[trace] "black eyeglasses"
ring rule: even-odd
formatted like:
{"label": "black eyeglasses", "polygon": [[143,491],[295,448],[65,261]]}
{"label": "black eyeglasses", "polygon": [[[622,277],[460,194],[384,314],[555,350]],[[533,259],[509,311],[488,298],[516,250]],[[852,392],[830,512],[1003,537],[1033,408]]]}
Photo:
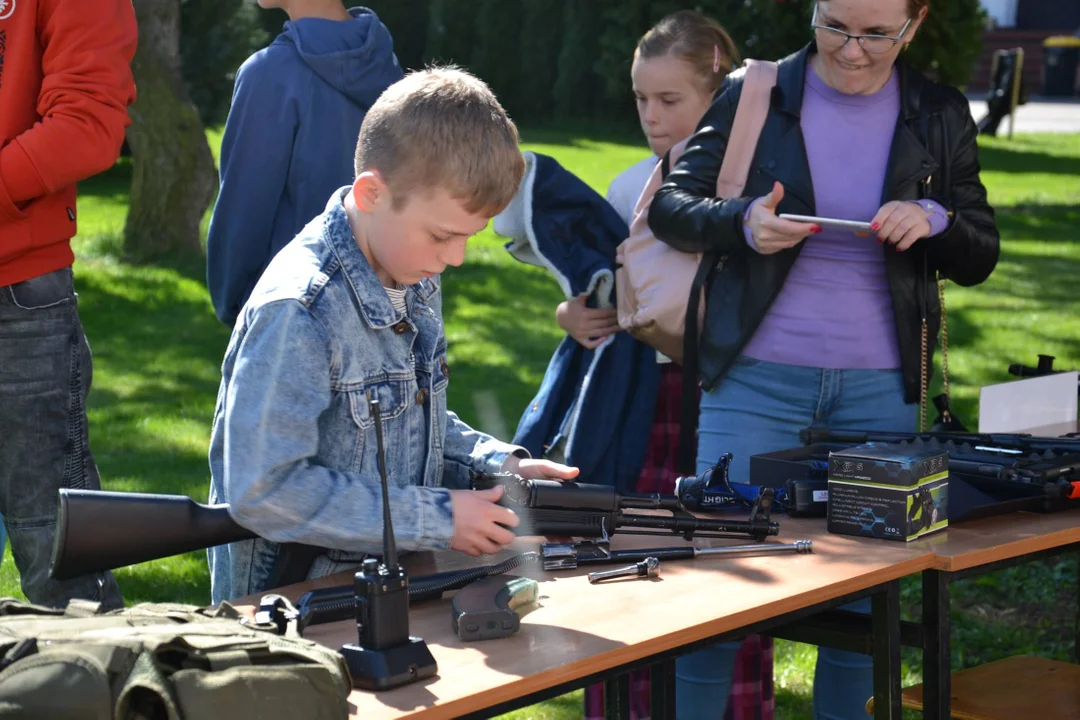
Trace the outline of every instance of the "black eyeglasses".
{"label": "black eyeglasses", "polygon": [[895,45],[901,41],[911,25],[913,18],[909,18],[896,37],[874,34],[855,35],[830,27],[817,24],[818,7],[816,3],[811,26],[814,29],[818,47],[832,51],[839,50],[850,40],[855,40],[863,50],[871,54],[884,54],[893,49]]}

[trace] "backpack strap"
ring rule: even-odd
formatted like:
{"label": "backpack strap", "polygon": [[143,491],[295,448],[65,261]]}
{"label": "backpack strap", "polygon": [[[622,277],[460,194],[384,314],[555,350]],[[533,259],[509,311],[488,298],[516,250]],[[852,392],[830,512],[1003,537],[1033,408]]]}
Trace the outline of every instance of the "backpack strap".
{"label": "backpack strap", "polygon": [[777,79],[777,66],[775,62],[747,60],[745,77],[716,186],[717,197],[727,199],[741,196],[747,179],[752,161],[770,106],[771,95]]}
{"label": "backpack strap", "polygon": [[[728,199],[740,197],[744,189],[760,135],[769,111],[772,91],[777,79],[777,63],[768,61],[747,60],[745,77],[716,185],[716,198]],[[677,457],[677,472],[687,475],[694,474],[696,467],[696,454],[699,407],[698,395],[699,351],[698,320],[706,288],[716,270],[721,269],[726,258],[714,252],[707,252],[703,256],[691,286],[684,331],[682,390],[680,432]]]}

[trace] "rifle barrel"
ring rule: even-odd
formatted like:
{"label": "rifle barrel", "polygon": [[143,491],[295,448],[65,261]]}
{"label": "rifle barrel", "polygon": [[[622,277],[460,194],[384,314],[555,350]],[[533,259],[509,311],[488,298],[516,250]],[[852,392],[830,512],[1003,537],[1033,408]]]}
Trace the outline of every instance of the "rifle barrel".
{"label": "rifle barrel", "polygon": [[663,516],[659,515],[639,515],[621,512],[616,521],[616,527],[628,527],[669,530],[676,534],[691,533],[697,535],[707,533],[727,533],[756,536],[779,535],[779,524],[775,522],[718,519],[714,518],[700,518],[688,515]]}
{"label": "rifle barrel", "polygon": [[812,553],[813,545],[811,540],[799,540],[792,543],[764,543],[749,545],[703,548],[695,548],[695,557],[701,556],[724,555],[763,555],[793,553],[798,554]]}

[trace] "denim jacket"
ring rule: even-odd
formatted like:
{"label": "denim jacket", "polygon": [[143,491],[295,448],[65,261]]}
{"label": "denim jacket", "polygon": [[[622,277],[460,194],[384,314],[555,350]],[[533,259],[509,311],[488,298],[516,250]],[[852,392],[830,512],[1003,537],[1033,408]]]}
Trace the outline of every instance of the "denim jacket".
{"label": "denim jacket", "polygon": [[232,518],[261,537],[209,550],[214,602],[264,590],[281,543],[292,542],[326,548],[333,563],[354,563],[381,551],[382,511],[375,431],[366,397],[377,397],[380,403],[393,525],[399,550],[446,549],[454,531],[449,488],[468,488],[471,470],[498,471],[510,452],[526,452],[472,429],[446,408],[446,389],[449,377],[438,277],[407,287],[407,315],[398,313],[353,237],[342,203],[344,188],[335,192],[324,211],[272,260],[238,318],[225,356],[210,445],[211,503],[229,503]]}
{"label": "denim jacket", "polygon": [[[633,491],[644,462],[659,389],[660,374],[654,349],[620,331],[594,350],[587,350],[571,337],[565,337],[553,354],[539,390],[522,414],[514,439],[531,452],[578,467],[582,482],[611,485],[623,492]],[[526,174],[510,205],[494,219],[494,232],[512,239],[505,247],[517,260],[549,269],[568,299],[586,293],[597,306],[611,307],[615,299],[614,276],[616,247],[628,236],[628,226],[604,198],[551,157],[526,151]]]}

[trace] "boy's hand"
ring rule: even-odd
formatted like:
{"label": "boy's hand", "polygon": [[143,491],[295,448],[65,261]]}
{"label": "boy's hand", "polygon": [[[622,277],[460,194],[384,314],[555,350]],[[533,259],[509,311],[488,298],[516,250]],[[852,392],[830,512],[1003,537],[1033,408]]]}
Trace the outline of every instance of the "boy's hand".
{"label": "boy's hand", "polygon": [[503,471],[517,474],[526,479],[539,479],[570,480],[576,478],[580,469],[546,460],[530,459],[524,459],[511,455],[503,464]]}
{"label": "boy's hand", "polygon": [[454,530],[450,548],[475,556],[494,553],[513,542],[515,535],[509,528],[516,527],[520,521],[519,517],[511,510],[496,504],[502,495],[504,487],[497,486],[482,491],[462,490],[451,490]]}

